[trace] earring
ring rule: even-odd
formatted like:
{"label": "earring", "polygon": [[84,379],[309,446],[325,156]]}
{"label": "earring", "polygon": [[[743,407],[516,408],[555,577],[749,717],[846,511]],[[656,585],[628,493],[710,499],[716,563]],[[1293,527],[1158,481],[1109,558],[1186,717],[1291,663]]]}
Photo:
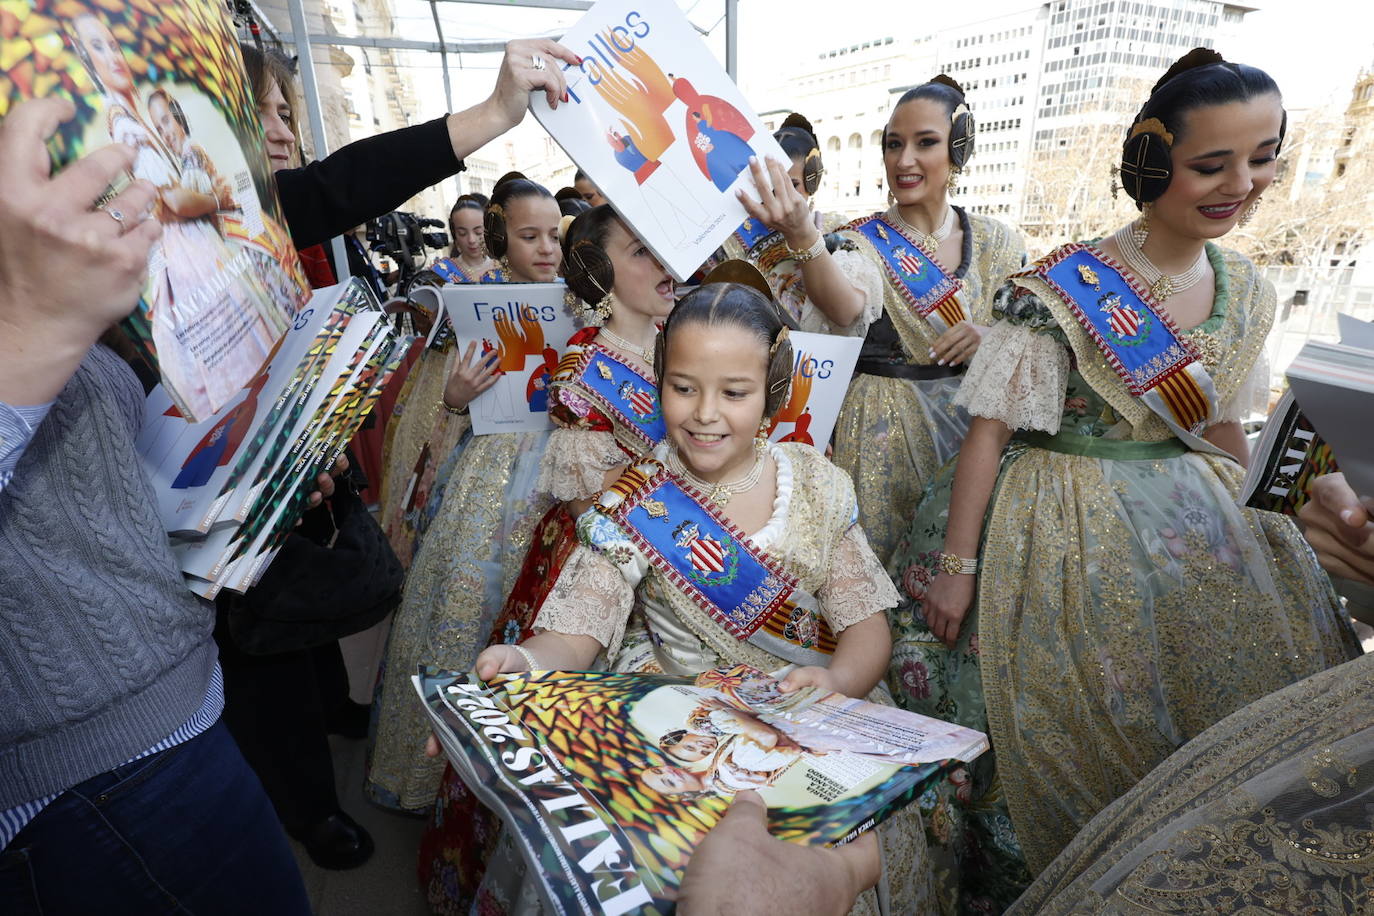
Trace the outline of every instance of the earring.
{"label": "earring", "polygon": [[1118,166],[1114,165],[1109,168],[1109,172],[1112,177],[1112,181],[1110,185],[1111,196],[1115,201],[1118,197],[1118,191],[1125,189],[1117,182],[1116,178],[1119,174],[1120,170]]}
{"label": "earring", "polygon": [[498,266],[498,268],[504,277],[508,280],[511,273],[511,268],[507,255],[503,255],[495,260]]}
{"label": "earring", "polygon": [[609,294],[594,305],[590,306],[589,311],[592,322],[597,326],[602,326],[610,318],[612,311],[612,304],[611,297]]}
{"label": "earring", "polygon": [[1250,222],[1259,206],[1262,200],[1262,196],[1258,196],[1255,200],[1246,210],[1239,220],[1238,225],[1244,226]]}
{"label": "earring", "polygon": [[761,452],[767,448],[769,443],[769,429],[771,425],[769,418],[765,417],[761,421],[758,431],[754,440],[754,447],[757,451]]}
{"label": "earring", "polygon": [[1148,202],[1142,205],[1140,217],[1133,223],[1131,231],[1131,239],[1137,249],[1142,249],[1149,236],[1149,215],[1153,204]]}
{"label": "earring", "polygon": [[890,188],[887,193],[887,202],[889,207],[893,206],[896,201],[895,194]]}
{"label": "earring", "polygon": [[947,192],[952,193],[956,190],[959,178],[961,173],[961,169],[957,167],[952,167],[947,182]]}

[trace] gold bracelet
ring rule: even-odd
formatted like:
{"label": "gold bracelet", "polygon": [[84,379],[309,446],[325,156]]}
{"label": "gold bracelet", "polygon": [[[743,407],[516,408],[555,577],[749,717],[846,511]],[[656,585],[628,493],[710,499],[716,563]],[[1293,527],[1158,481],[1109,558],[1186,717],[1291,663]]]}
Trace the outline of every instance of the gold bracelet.
{"label": "gold bracelet", "polygon": [[818,257],[827,250],[824,238],[824,234],[818,231],[816,239],[812,244],[805,249],[799,250],[787,246],[787,256],[800,264],[804,264]]}
{"label": "gold bracelet", "polygon": [[441,395],[441,405],[449,414],[460,416],[467,416],[469,413],[469,407],[465,406],[461,408],[456,408],[448,404],[446,400]]}

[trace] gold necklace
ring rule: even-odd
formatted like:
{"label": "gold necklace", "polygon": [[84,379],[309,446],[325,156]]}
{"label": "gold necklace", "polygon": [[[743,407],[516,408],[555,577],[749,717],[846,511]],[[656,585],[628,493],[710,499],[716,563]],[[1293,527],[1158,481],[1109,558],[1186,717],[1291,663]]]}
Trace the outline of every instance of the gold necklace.
{"label": "gold necklace", "polygon": [[717,483],[710,483],[699,478],[688,470],[683,464],[675,447],[670,447],[667,457],[667,466],[670,471],[698,490],[708,495],[708,499],[723,509],[734,495],[748,491],[758,484],[763,472],[766,451],[760,451],[750,471],[736,481]]}
{"label": "gold necklace", "polygon": [[603,326],[598,332],[598,336],[603,338],[609,343],[626,353],[637,357],[649,365],[653,364],[653,349],[640,347],[613,332],[608,328]]}
{"label": "gold necklace", "polygon": [[900,228],[915,238],[916,246],[929,256],[934,254],[938,249],[940,245],[952,232],[954,221],[954,209],[947,204],[945,215],[940,225],[933,231],[929,233],[924,232],[906,221],[901,215],[899,208],[894,206],[893,214]]}

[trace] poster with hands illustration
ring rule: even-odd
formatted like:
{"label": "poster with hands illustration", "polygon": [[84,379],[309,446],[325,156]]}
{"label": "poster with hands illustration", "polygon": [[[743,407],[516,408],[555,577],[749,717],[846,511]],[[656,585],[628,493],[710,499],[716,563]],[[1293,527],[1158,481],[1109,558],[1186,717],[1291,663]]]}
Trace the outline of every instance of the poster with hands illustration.
{"label": "poster with hands illustration", "polygon": [[787,163],[788,159],[679,7],[670,0],[599,0],[560,41],[583,58],[580,67],[549,61],[563,68],[570,100],[551,110],[541,92],[531,94],[531,109],[548,132],[601,190],[614,208],[676,278],[684,282],[748,216],[735,194],[738,189],[758,200],[748,165],[751,156]]}
{"label": "poster with hands illustration", "polygon": [[474,435],[545,430],[553,427],[548,418],[548,384],[568,338],[581,326],[564,299],[565,287],[560,283],[543,284],[468,284],[444,286],[441,291],[445,311],[452,326],[458,352],[465,352],[469,343],[476,341],[481,354],[496,353],[498,381],[469,405]]}

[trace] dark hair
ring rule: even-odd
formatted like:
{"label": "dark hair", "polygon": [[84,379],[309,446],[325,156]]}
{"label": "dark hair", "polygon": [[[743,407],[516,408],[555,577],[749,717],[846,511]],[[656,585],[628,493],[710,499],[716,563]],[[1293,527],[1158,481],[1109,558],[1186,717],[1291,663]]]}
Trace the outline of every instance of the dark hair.
{"label": "dark hair", "polygon": [[484,242],[489,255],[495,259],[500,259],[507,253],[508,241],[505,211],[513,201],[528,197],[553,199],[551,193],[540,184],[521,177],[510,177],[519,173],[510,173],[497,182],[484,215]]}
{"label": "dark hair", "polygon": [[818,190],[824,170],[821,158],[819,142],[809,121],[799,113],[793,112],[786,117],[781,127],[774,133],[774,137],[791,161],[803,163],[803,187],[808,197]]}
{"label": "dark hair", "polygon": [[590,181],[589,176],[579,167],[575,172],[573,179],[574,184],[578,181],[585,180]]}
{"label": "dark hair", "polygon": [[1278,85],[1268,73],[1255,67],[1227,61],[1217,52],[1203,48],[1195,48],[1176,61],[1154,86],[1150,95],[1134,119],[1135,123],[1155,117],[1178,139],[1182,132],[1184,115],[1197,108],[1246,101],[1269,94],[1282,97]]}
{"label": "dark hair", "polygon": [[[453,230],[453,217],[461,210],[472,210],[478,212],[484,223],[485,213],[485,206],[472,196],[466,194],[459,197],[451,209],[448,219],[448,228],[451,234]],[[452,240],[449,257],[457,257],[461,254],[456,236]]]}
{"label": "dark hair", "polygon": [[[250,82],[255,103],[262,103],[273,85],[277,85],[294,112],[296,108],[294,96],[294,80],[295,66],[293,62],[278,52],[270,50],[263,50],[252,44],[240,42],[239,46]],[[290,126],[295,131],[294,117]]]}
{"label": "dark hair", "polygon": [[512,170],[502,175],[493,185],[493,195],[495,195],[497,189],[504,183],[515,180],[529,180],[522,172]]}
{"label": "dark hair", "polygon": [[694,324],[713,326],[730,325],[745,331],[754,337],[767,353],[766,387],[764,417],[771,418],[787,402],[793,370],[793,349],[786,333],[787,327],[773,302],[751,286],[732,282],[703,284],[680,299],[664,323],[655,345],[654,368],[661,394],[670,334],[680,326]]}
{"label": "dark hair", "polygon": [[490,199],[486,194],[474,191],[460,195],[459,200],[466,200],[475,202],[479,205],[481,209],[485,210],[490,203]]}
{"label": "dark hair", "polygon": [[603,300],[610,292],[614,283],[614,269],[605,248],[611,225],[619,219],[613,208],[606,203],[589,209],[575,217],[562,239],[563,258],[560,270],[570,291],[588,305],[593,305]]}
{"label": "dark hair", "polygon": [[580,193],[574,188],[570,186],[565,186],[557,191],[554,195],[555,199],[561,202],[566,199],[582,199]]}
{"label": "dark hair", "polygon": [[570,216],[575,217],[585,212],[591,208],[591,205],[580,197],[557,199],[560,211],[565,216]]}
{"label": "dark hair", "polygon": [[145,103],[149,108],[155,99],[161,99],[168,108],[170,114],[186,135],[190,134],[189,123],[179,102],[169,94],[165,88],[158,88],[149,93]]}
{"label": "dark hair", "polygon": [[[1182,136],[1185,115],[1198,108],[1247,101],[1270,94],[1282,98],[1277,84],[1268,74],[1258,68],[1227,61],[1216,51],[1205,48],[1194,48],[1175,62],[1156,83],[1147,99],[1128,128],[1122,151],[1121,186],[1139,207],[1160,197],[1167,190],[1172,178],[1172,145]],[[1279,133],[1280,147],[1286,131],[1288,117],[1284,111]]]}
{"label": "dark hair", "polygon": [[[892,108],[893,113],[905,103],[920,100],[932,101],[941,105],[951,120],[948,149],[952,166],[961,170],[973,153],[974,141],[974,120],[968,108],[964,89],[957,81],[942,72],[928,81],[905,91]],[[891,113],[887,123],[891,124]]]}

